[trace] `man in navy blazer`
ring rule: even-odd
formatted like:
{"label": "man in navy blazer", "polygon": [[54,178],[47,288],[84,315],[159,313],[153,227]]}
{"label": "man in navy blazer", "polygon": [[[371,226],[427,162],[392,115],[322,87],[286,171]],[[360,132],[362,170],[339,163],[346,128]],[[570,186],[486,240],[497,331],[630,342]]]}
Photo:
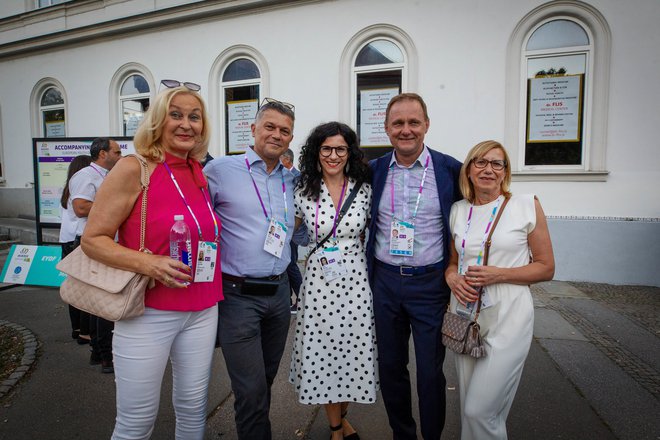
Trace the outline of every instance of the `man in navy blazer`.
{"label": "man in navy blazer", "polygon": [[461,163],[452,157],[430,149],[423,143],[430,124],[425,102],[418,94],[404,93],[392,98],[386,111],[385,130],[395,150],[369,163],[373,172],[371,220],[367,251],[370,281],[373,293],[381,390],[395,440],[416,439],[417,428],[412,413],[410,379],[407,367],[409,337],[413,336],[417,368],[417,385],[420,414],[420,428],[424,440],[439,440],[445,421],[445,392],[446,382],[442,369],[446,350],[441,342],[441,325],[451,293],[444,279],[444,272],[449,259],[450,230],[448,222],[451,205],[462,198],[458,184]]}

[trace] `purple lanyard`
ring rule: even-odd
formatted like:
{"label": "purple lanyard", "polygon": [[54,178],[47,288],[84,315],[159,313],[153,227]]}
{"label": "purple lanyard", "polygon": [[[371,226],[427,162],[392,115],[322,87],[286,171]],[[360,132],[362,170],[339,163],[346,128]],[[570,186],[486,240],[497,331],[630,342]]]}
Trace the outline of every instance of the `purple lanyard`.
{"label": "purple lanyard", "polygon": [[104,174],[99,170],[91,163],[90,162],[90,167],[92,167],[102,178],[103,179],[105,178],[106,174]]}
{"label": "purple lanyard", "polygon": [[[253,176],[250,164],[246,154],[245,158],[245,162],[251,178],[254,188],[259,200],[264,214],[266,219],[270,221],[270,218],[268,214],[260,193]],[[285,173],[281,172],[281,176],[282,188],[284,204],[284,220],[286,225],[288,219],[288,209],[286,193],[286,187],[284,179],[284,174]]]}
{"label": "purple lanyard", "polygon": [[[336,230],[338,223],[338,218],[339,214],[343,201],[347,184],[347,180],[348,179],[344,178],[341,195],[339,201],[337,208],[336,206],[336,211],[333,223],[332,236],[334,240],[336,236]],[[318,242],[318,228],[319,208],[319,204],[320,194],[316,202],[315,230],[315,241]]]}
{"label": "purple lanyard", "polygon": [[[430,154],[425,161],[424,169],[417,197],[414,211],[412,216],[411,223],[414,224],[418,210],[421,197],[429,165]],[[392,218],[395,219],[394,196],[394,171],[393,169],[391,180],[391,208]]]}
{"label": "purple lanyard", "polygon": [[[481,264],[482,259],[486,241],[488,234],[501,201],[501,197],[498,197],[497,202],[493,209],[488,223],[485,230],[483,238],[481,244],[479,253],[477,259],[477,265]],[[474,204],[471,204],[469,212],[465,230],[461,244],[461,249],[459,261],[459,274],[463,274],[463,267],[465,252],[465,246],[468,232],[470,228]]]}
{"label": "purple lanyard", "polygon": [[[165,161],[163,163],[168,172],[184,203],[196,224],[198,230],[199,240],[203,242],[202,232],[201,227],[198,221],[186,199],[172,171]],[[200,188],[214,223],[214,242],[219,242],[219,230],[217,221],[210,204],[209,198],[208,198],[204,188]]]}

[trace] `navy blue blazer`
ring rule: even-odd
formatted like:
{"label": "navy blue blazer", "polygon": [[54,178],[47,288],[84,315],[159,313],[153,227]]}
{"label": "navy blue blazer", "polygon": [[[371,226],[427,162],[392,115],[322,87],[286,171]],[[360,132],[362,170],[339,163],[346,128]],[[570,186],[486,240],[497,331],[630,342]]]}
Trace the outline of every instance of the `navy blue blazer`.
{"label": "navy blue blazer", "polygon": [[[449,247],[451,236],[448,222],[451,207],[454,202],[463,199],[458,183],[462,163],[452,157],[429,148],[433,164],[444,230],[443,273],[449,261]],[[375,257],[374,253],[376,229],[378,214],[378,209],[388,173],[388,167],[394,152],[390,152],[379,158],[370,161],[369,165],[373,173],[372,186],[372,197],[371,216],[367,246],[367,261],[370,281],[372,281],[373,267]],[[446,287],[443,274],[442,285]]]}

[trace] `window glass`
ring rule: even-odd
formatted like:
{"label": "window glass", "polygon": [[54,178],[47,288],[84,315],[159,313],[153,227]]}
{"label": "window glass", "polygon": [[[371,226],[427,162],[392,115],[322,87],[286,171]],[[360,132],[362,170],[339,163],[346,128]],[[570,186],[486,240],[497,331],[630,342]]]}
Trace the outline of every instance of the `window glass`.
{"label": "window glass", "polygon": [[243,59],[238,59],[230,63],[223,74],[222,82],[226,82],[250,79],[255,79],[260,78],[260,73],[258,68],[255,63],[250,60],[242,58]]}
{"label": "window glass", "polygon": [[383,64],[400,63],[404,61],[402,52],[393,42],[386,40],[375,40],[361,49],[356,58],[355,67],[377,65]]}
{"label": "window glass", "polygon": [[[523,165],[527,167],[548,166],[583,166],[585,154],[585,111],[589,110],[585,98],[585,89],[590,86],[588,75],[589,40],[583,28],[576,23],[566,20],[553,20],[539,27],[531,36],[526,46],[528,50],[525,57],[526,69],[526,117],[524,155]],[[545,49],[543,54],[528,51]]]}
{"label": "window glass", "polygon": [[45,92],[42,96],[41,102],[41,106],[47,106],[60,104],[64,104],[64,101],[62,97],[61,93],[57,88],[51,87],[45,91]]}
{"label": "window glass", "polygon": [[122,84],[119,98],[120,104],[123,132],[123,136],[132,136],[134,135],[148,108],[150,103],[149,86],[146,80],[140,75],[131,75]]}
{"label": "window glass", "polygon": [[380,156],[391,149],[390,143],[384,128],[384,122],[387,105],[391,99],[402,91],[403,70],[405,66],[403,52],[393,41],[378,39],[370,42],[360,49],[356,56],[353,70],[355,85],[355,126],[357,130],[360,146],[364,148],[365,155],[369,159]]}
{"label": "window glass", "polygon": [[66,122],[64,104],[64,100],[60,91],[54,87],[49,87],[42,95],[40,101],[40,118],[42,122],[42,135],[45,137],[66,137]]}
{"label": "window glass", "polygon": [[252,61],[245,58],[240,58],[229,63],[222,76],[222,84],[224,103],[224,122],[223,126],[225,133],[225,154],[241,154],[252,144],[251,125],[254,120],[260,99],[261,77],[259,67]]}
{"label": "window glass", "polygon": [[527,50],[536,50],[589,45],[589,38],[583,28],[576,23],[568,20],[553,20],[539,27],[531,36],[527,44]]}

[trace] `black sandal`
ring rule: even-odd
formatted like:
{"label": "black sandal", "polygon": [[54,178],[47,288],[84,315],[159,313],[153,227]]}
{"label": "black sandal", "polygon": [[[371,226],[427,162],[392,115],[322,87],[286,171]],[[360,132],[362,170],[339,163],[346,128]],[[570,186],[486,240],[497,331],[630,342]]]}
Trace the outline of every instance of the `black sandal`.
{"label": "black sandal", "polygon": [[[332,427],[334,426],[329,426],[330,430],[333,432],[334,432],[338,431],[342,429],[343,425],[340,423],[339,425]],[[331,440],[332,438],[332,433],[330,438]]]}
{"label": "black sandal", "polygon": [[[355,432],[347,436],[343,436],[344,440],[360,440],[360,438],[357,432]],[[347,412],[348,411],[341,413],[341,417],[342,419],[346,418]]]}

